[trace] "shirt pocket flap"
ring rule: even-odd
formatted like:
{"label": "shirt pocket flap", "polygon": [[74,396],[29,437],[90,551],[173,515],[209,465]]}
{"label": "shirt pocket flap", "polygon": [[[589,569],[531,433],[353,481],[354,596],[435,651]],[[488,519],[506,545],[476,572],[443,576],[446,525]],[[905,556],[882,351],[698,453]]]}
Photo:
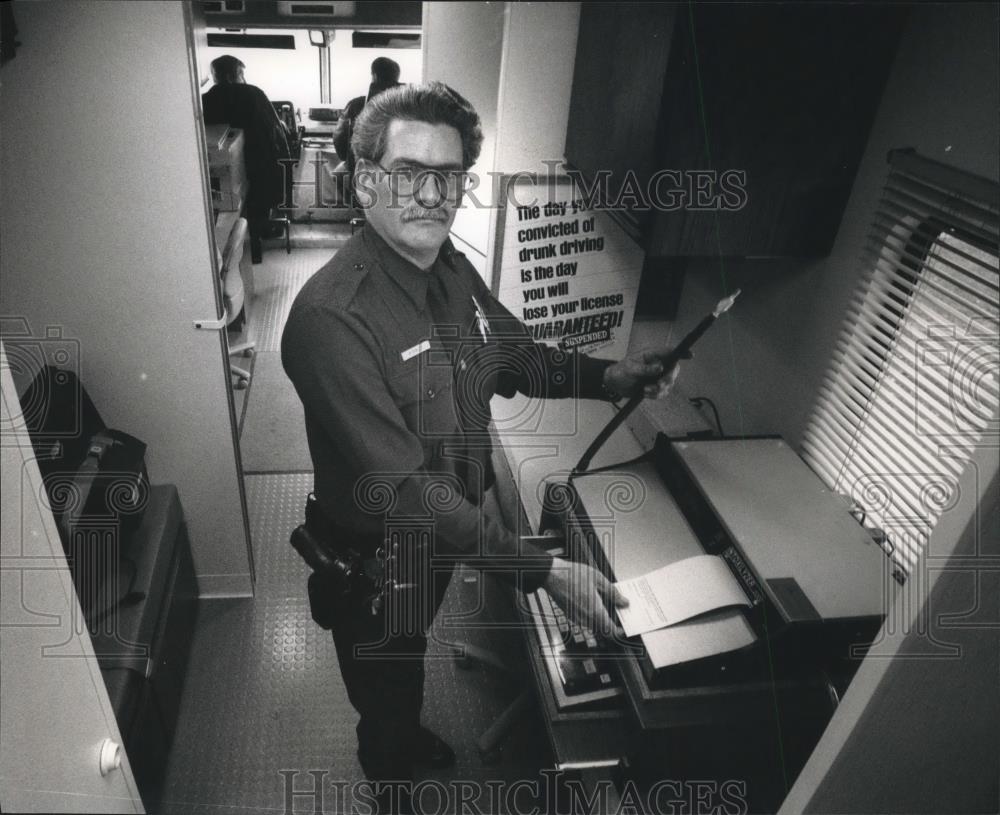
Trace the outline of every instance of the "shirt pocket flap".
{"label": "shirt pocket flap", "polygon": [[453,371],[451,364],[430,364],[427,359],[414,359],[402,364],[389,378],[389,387],[394,398],[400,406],[410,405],[415,403],[436,400],[452,389]]}

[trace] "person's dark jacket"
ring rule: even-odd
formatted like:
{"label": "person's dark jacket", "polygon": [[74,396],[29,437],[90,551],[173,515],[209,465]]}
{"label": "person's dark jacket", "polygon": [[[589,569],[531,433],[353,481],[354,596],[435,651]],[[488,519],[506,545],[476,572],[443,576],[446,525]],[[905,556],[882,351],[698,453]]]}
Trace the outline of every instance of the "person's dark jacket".
{"label": "person's dark jacket", "polygon": [[338,122],[334,135],[334,146],[339,158],[343,161],[350,163],[350,141],[353,131],[353,122],[360,113],[366,102],[366,96],[359,96],[350,100],[341,113]]}
{"label": "person's dark jacket", "polygon": [[349,101],[341,113],[334,135],[334,147],[340,159],[347,163],[349,170],[353,173],[354,160],[350,147],[350,143],[353,132],[353,126],[354,122],[369,100],[386,90],[393,87],[400,87],[403,83],[396,83],[386,86],[371,84],[367,95],[355,97]]}
{"label": "person's dark jacket", "polygon": [[246,172],[250,188],[246,204],[248,215],[265,214],[273,207],[281,203],[284,195],[284,171],[279,161],[290,157],[285,130],[265,93],[256,86],[240,83],[216,85],[202,96],[205,124],[227,124],[244,132]]}

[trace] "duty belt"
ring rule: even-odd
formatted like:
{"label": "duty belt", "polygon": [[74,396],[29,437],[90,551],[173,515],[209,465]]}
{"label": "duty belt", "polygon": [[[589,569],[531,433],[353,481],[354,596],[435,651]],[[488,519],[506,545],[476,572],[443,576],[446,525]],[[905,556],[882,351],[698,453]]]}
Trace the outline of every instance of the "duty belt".
{"label": "duty belt", "polygon": [[334,590],[345,596],[359,596],[369,607],[373,615],[381,613],[387,593],[412,589],[417,584],[401,579],[398,543],[376,545],[374,556],[366,558],[354,547],[347,544],[354,536],[331,523],[321,511],[314,495],[310,492],[306,508],[306,522],[292,531],[290,543],[313,570],[330,578]]}

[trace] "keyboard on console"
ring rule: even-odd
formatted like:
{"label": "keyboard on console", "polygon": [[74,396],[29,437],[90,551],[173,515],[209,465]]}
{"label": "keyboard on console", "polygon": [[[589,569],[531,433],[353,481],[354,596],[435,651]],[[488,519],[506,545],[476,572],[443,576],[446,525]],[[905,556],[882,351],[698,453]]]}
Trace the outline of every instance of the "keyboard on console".
{"label": "keyboard on console", "polygon": [[621,681],[606,646],[602,647],[592,632],[569,619],[543,588],[527,595],[548,673],[560,708],[576,707],[623,695]]}

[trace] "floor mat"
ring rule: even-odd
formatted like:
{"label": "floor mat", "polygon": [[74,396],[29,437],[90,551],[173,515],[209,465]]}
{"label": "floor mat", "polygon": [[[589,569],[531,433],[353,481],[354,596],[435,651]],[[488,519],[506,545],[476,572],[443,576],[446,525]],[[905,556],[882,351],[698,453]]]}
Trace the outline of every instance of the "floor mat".
{"label": "floor mat", "polygon": [[[356,757],[355,712],[346,697],[331,636],[312,622],[305,588],[309,570],[288,543],[288,532],[302,520],[306,495],[312,487],[311,475],[248,476],[246,483],[257,575],[255,598],[202,601],[174,744],[168,764],[162,798],[146,801],[147,811],[168,815],[259,815],[266,813],[345,813],[344,789],[364,778]],[[506,616],[504,593],[469,570],[457,572],[448,590],[429,645],[423,722],[448,740],[457,753],[454,768],[421,774],[421,779],[446,786],[451,800],[439,806],[429,788],[425,801],[428,812],[487,812],[518,811],[509,805],[490,806],[490,785],[500,785],[505,793],[519,780],[538,781],[538,767],[551,766],[541,717],[534,711],[520,719],[491,765],[482,762],[475,741],[529,681],[517,632],[494,627]],[[512,668],[513,677],[476,664],[461,669],[451,655],[463,642],[494,649]],[[455,807],[454,781],[473,783],[479,792],[474,803]],[[535,806],[526,790],[515,797],[519,806]],[[356,802],[358,813],[368,811],[362,802]]]}
{"label": "floor mat", "polygon": [[279,351],[266,351],[257,353],[240,444],[244,473],[312,472],[312,463],[308,448],[302,404],[292,384],[282,368]]}
{"label": "floor mat", "polygon": [[261,352],[279,351],[281,335],[293,300],[304,283],[336,253],[334,248],[298,249],[290,255],[275,251],[266,251],[262,263],[254,266],[254,281],[255,299],[253,305],[253,317],[257,350]]}

